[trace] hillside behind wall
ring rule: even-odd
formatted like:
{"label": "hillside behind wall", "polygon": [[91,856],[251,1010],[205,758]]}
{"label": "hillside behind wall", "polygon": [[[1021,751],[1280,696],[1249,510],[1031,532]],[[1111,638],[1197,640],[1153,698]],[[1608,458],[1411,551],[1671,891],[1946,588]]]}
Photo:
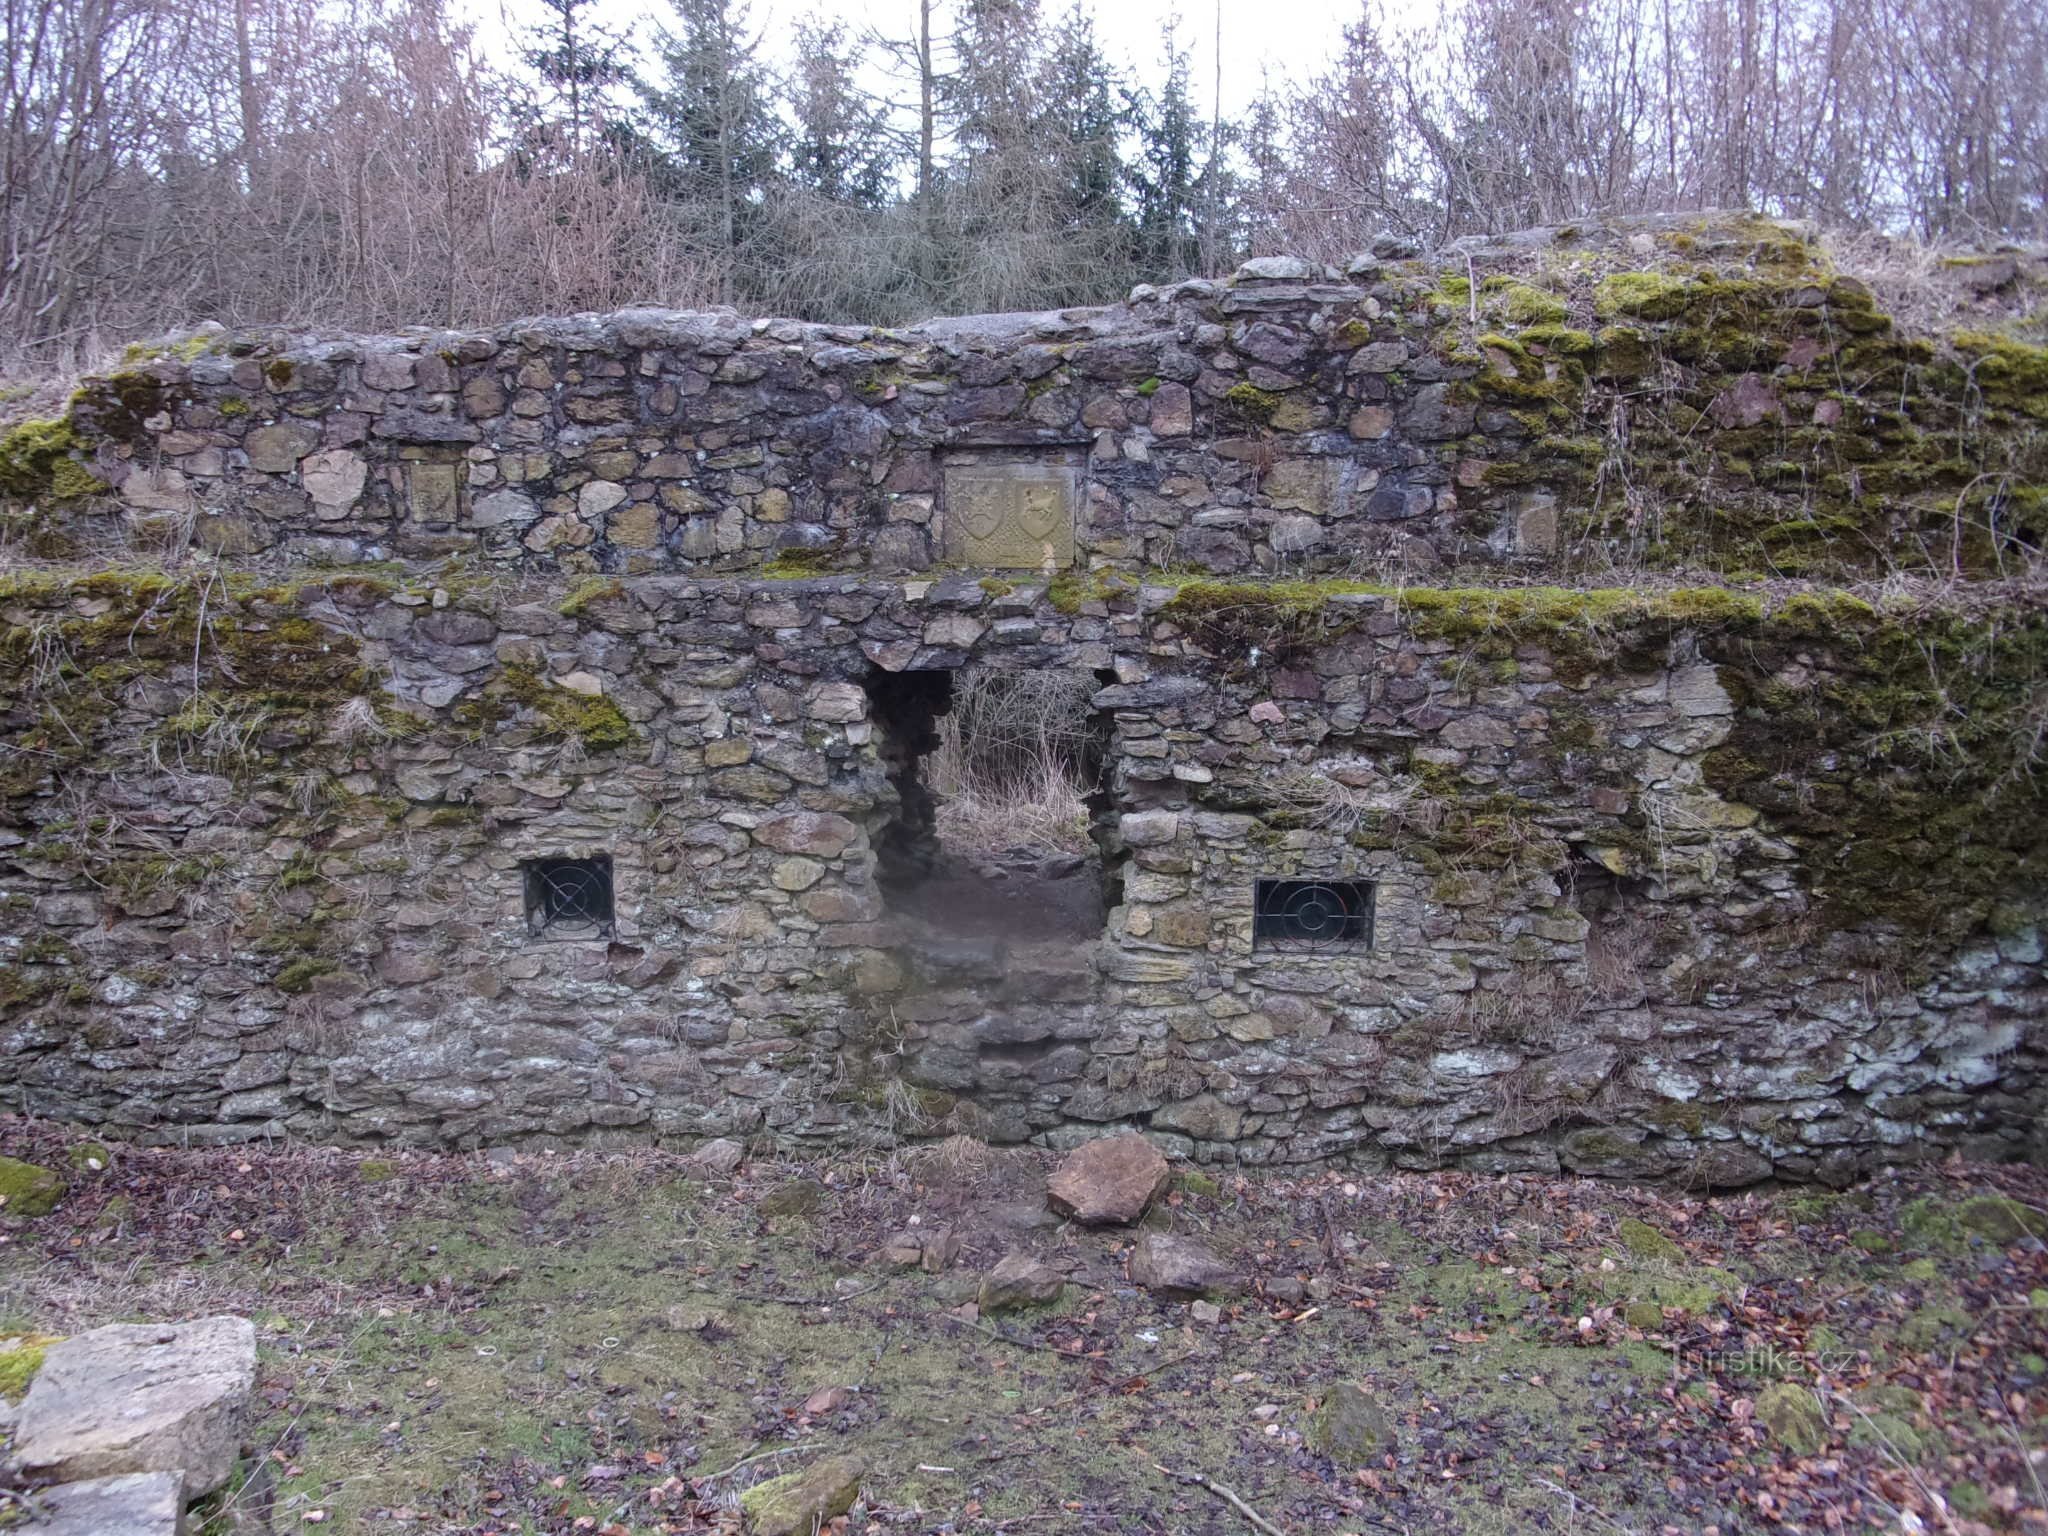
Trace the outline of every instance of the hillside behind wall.
{"label": "hillside behind wall", "polygon": [[[69,419],[16,433],[0,463],[23,555],[1,582],[0,766],[0,1094],[10,1105],[151,1137],[453,1140],[738,1132],[821,1139],[967,1132],[1058,1143],[1125,1121],[1205,1161],[1326,1157],[1689,1178],[1846,1177],[1885,1158],[2042,1150],[2044,617],[2012,575],[2039,541],[2048,359],[1987,335],[1914,343],[1784,229],[1751,222],[1552,233],[1437,266],[1388,249],[1339,273],[1279,258],[1098,310],[946,321],[901,333],[650,311],[394,338],[198,334],[84,387]],[[904,817],[883,678],[974,669],[1064,669],[1090,676],[1107,765],[1095,832],[1113,906],[1079,966],[1036,981],[908,943],[876,877],[876,847]],[[1304,954],[1254,944],[1259,879],[1371,884],[1370,947]],[[536,938],[526,910],[535,860],[608,857],[617,928],[589,941]],[[1904,567],[1947,574],[1943,590],[1827,587]]]}

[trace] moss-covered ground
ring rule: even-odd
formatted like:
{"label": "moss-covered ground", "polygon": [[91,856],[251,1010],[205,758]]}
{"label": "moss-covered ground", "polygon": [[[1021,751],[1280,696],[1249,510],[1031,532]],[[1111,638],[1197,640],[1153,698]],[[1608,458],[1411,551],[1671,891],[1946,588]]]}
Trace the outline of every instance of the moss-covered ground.
{"label": "moss-covered ground", "polygon": [[[1901,1509],[1959,1531],[2035,1529],[2048,1376],[2048,1257],[2026,1233],[2048,1181],[1989,1168],[1926,1173],[1843,1194],[1796,1190],[1706,1201],[1577,1181],[1331,1173],[1191,1177],[1149,1220],[1204,1235],[1241,1265],[1250,1284],[1212,1320],[1131,1287],[1123,1266],[1134,1232],[1063,1227],[1042,1214],[1043,1158],[951,1144],[884,1160],[804,1166],[757,1159],[734,1181],[692,1178],[679,1157],[652,1151],[482,1156],[119,1149],[49,1217],[10,1224],[0,1247],[0,1334],[41,1337],[117,1320],[242,1311],[259,1321],[263,1362],[252,1442],[277,1530],[642,1533],[734,1529],[738,1494],[754,1481],[847,1453],[867,1467],[857,1530],[1223,1532],[1247,1529],[1228,1502],[1159,1468],[1213,1478],[1284,1531],[1897,1529]],[[1370,1466],[1337,1466],[1304,1443],[1318,1397],[1340,1379],[1370,1391],[1395,1427],[1395,1449]],[[1072,1277],[1066,1301],[1039,1313],[980,1318],[963,1311],[981,1273],[1010,1246],[1029,1247]],[[1767,1387],[1816,1391],[1826,1440],[1805,1457],[1777,1443],[1756,1409]],[[881,1263],[882,1239],[915,1221],[963,1236],[959,1264],[938,1275]],[[15,1124],[0,1139],[26,1157],[62,1159],[62,1134]]]}

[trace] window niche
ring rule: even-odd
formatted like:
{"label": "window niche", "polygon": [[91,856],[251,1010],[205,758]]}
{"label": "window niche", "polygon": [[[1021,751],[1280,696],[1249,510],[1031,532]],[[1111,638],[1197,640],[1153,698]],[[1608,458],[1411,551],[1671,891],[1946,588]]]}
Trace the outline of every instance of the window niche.
{"label": "window niche", "polygon": [[1352,879],[1321,880],[1262,878],[1255,881],[1253,949],[1283,952],[1337,952],[1370,950],[1374,937],[1375,883]]}
{"label": "window niche", "polygon": [[584,858],[542,858],[523,861],[525,911],[529,934],[535,938],[566,939],[610,939],[615,932],[614,911],[613,864],[608,854]]}

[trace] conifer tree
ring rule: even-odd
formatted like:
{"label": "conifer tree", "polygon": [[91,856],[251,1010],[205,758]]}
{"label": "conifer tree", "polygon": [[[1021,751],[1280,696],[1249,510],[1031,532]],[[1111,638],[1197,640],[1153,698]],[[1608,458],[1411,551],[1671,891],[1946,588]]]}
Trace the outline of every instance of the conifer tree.
{"label": "conifer tree", "polygon": [[1200,258],[1197,230],[1197,169],[1208,134],[1191,96],[1189,59],[1171,23],[1164,36],[1165,77],[1158,93],[1142,90],[1126,93],[1139,147],[1126,173],[1134,198],[1138,269],[1147,279],[1169,279],[1195,270]]}
{"label": "conifer tree", "polygon": [[825,200],[873,209],[880,206],[887,196],[900,155],[885,104],[868,95],[858,83],[864,61],[862,46],[848,39],[843,23],[824,25],[813,19],[797,26],[794,63],[783,96],[793,127],[789,143],[789,179],[794,186]]}
{"label": "conifer tree", "polygon": [[650,147],[656,186],[692,224],[694,232],[727,275],[729,290],[744,247],[758,229],[763,202],[778,177],[783,125],[773,110],[774,82],[759,56],[759,39],[749,34],[750,16],[744,0],[672,0],[673,23],[658,30],[654,47],[656,77],[640,81],[642,131]]}

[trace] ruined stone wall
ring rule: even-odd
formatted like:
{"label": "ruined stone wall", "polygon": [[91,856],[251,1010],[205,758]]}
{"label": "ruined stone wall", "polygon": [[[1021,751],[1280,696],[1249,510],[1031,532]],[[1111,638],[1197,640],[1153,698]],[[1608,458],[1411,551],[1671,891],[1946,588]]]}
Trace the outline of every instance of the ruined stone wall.
{"label": "ruined stone wall", "polygon": [[[2042,624],[1881,613],[1846,597],[1810,596],[1773,607],[1729,593],[1324,592],[1130,582],[1062,607],[1041,581],[625,578],[595,590],[554,578],[448,579],[353,570],[290,576],[22,575],[0,597],[11,653],[51,670],[39,696],[14,695],[0,859],[9,921],[0,993],[7,1104],[155,1138],[217,1140],[269,1134],[468,1143],[517,1137],[744,1132],[837,1139],[956,1131],[1060,1143],[1112,1122],[1136,1123],[1204,1161],[1351,1157],[1744,1182],[1768,1174],[1841,1176],[1885,1157],[2026,1150],[2043,1106],[2039,800],[1992,759],[1967,783],[1869,732],[1871,710],[1909,719],[1930,636],[1980,706],[2024,683]],[[1120,899],[1076,966],[1005,992],[1002,966],[907,944],[875,880],[875,839],[895,811],[867,684],[876,669],[1063,666],[1094,674],[1111,767],[1102,852]],[[1253,946],[1253,881],[1293,875],[1375,882],[1371,946],[1308,954]],[[614,861],[618,930],[606,939],[535,938],[525,917],[522,859],[604,853]]]}
{"label": "ruined stone wall", "polygon": [[[1898,337],[1865,292],[1775,225],[1657,225],[1616,242],[1559,230],[1436,264],[1389,256],[1336,271],[1278,258],[1097,310],[952,321],[896,332],[650,311],[388,339],[211,332],[171,341],[83,388],[68,418],[0,445],[13,555],[0,590],[0,1104],[159,1139],[304,1137],[445,1142],[742,1132],[821,1141],[969,1132],[1057,1144],[1123,1122],[1207,1162],[1327,1158],[1690,1178],[1845,1177],[1888,1157],[2041,1151],[2047,621],[2030,593],[1989,580],[1916,596],[1757,580],[1923,564],[1993,578],[2039,533],[2044,371],[2029,348],[1965,335],[1944,348]],[[1104,762],[1093,824],[1107,917],[1081,940],[934,942],[883,889],[877,851],[924,837],[903,803],[934,678],[971,669],[1062,669],[1088,678]],[[1373,916],[1323,950],[1257,933],[1260,881],[1336,882]],[[610,932],[534,931],[544,860],[608,858],[617,905]],[[1647,583],[1531,586],[1622,560]]]}
{"label": "ruined stone wall", "polygon": [[[519,324],[488,334],[421,332],[394,339],[207,332],[172,341],[83,390],[72,414],[83,463],[64,460],[73,490],[87,463],[141,530],[229,554],[338,562],[459,555],[495,565],[585,572],[920,571],[934,565],[1326,573],[1663,564],[1777,575],[1882,570],[1896,560],[1991,569],[2017,545],[2042,543],[2044,367],[2032,349],[1965,333],[1946,349],[1898,337],[1861,282],[1836,274],[1779,225],[1673,225],[1617,243],[1569,230],[1439,263],[1362,258],[1342,272],[1281,257],[1251,264],[1230,283],[1186,282],[1104,308],[941,321],[903,332],[649,310]],[[1048,476],[1074,504],[1058,526],[1000,551],[975,538],[969,505],[976,469]]]}

